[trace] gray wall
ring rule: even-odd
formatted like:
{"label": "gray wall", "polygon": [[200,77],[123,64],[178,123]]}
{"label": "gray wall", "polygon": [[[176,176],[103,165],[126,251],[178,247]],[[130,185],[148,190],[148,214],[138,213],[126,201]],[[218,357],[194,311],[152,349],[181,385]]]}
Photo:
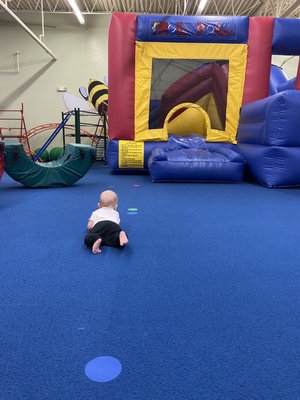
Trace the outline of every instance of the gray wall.
{"label": "gray wall", "polygon": [[[27,129],[43,124],[61,121],[61,111],[66,111],[61,95],[56,89],[60,86],[65,86],[69,92],[80,97],[78,90],[81,85],[87,87],[90,78],[102,80],[107,74],[107,40],[110,15],[97,15],[85,16],[86,24],[82,26],[77,21],[76,17],[72,15],[61,15],[45,14],[45,37],[44,41],[48,48],[57,56],[58,60],[54,62],[48,54],[9,16],[5,16],[1,12],[0,19],[0,109],[20,109],[23,102]],[[41,14],[18,14],[19,17],[38,37],[41,33]],[[20,71],[16,74],[16,59],[15,52],[20,51]],[[32,146],[41,145],[45,141],[41,136]],[[0,121],[0,126],[6,126],[10,123]],[[49,136],[49,132],[44,134],[45,138]]]}

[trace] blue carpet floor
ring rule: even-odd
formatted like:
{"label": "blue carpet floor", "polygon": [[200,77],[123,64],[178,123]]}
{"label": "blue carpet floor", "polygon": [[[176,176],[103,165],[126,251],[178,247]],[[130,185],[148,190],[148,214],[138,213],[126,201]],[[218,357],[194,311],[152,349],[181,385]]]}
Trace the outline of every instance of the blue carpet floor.
{"label": "blue carpet floor", "polygon": [[[114,175],[100,163],[96,163],[84,178],[72,187],[60,189],[26,189],[5,175],[0,183],[1,285],[1,399],[8,400],[298,400],[300,396],[300,189],[271,190],[251,183],[234,184],[152,184],[148,175]],[[128,232],[130,244],[123,250],[104,247],[101,255],[93,255],[83,244],[87,219],[96,207],[100,191],[109,188],[119,193],[119,209],[122,227]],[[96,356],[115,356],[122,363],[122,372],[115,380],[105,383],[92,382],[84,373],[86,364]],[[137,213],[128,213],[128,208],[138,208]]]}

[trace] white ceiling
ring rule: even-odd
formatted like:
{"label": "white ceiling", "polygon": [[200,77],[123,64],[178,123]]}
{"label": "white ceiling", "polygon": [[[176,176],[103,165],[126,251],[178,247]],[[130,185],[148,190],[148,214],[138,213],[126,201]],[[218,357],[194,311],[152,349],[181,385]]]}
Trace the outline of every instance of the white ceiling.
{"label": "white ceiling", "polygon": [[[199,0],[76,0],[81,11],[85,14],[109,14],[113,12],[123,12],[153,14],[184,15],[197,15]],[[300,0],[208,0],[204,9],[201,15],[237,15],[285,17],[300,18]],[[41,10],[48,13],[72,13],[67,0],[2,0],[14,13],[23,12],[41,12]],[[0,8],[0,13],[4,11]]]}

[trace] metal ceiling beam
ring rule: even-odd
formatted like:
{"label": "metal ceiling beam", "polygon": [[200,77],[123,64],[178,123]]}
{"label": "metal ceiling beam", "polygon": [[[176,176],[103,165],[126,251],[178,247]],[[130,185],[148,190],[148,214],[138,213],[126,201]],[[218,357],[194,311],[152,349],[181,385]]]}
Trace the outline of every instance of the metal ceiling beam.
{"label": "metal ceiling beam", "polygon": [[220,12],[217,5],[216,0],[213,0],[214,5],[216,9],[218,17],[220,14]]}
{"label": "metal ceiling beam", "polygon": [[[243,14],[246,15],[248,15],[248,12],[255,10],[260,3],[260,1],[256,2],[250,6],[246,9],[243,10]],[[240,8],[237,10],[238,14],[239,16],[240,14]]]}
{"label": "metal ceiling beam", "polygon": [[267,6],[269,3],[269,1],[268,0],[266,1],[262,1],[260,6],[259,6],[255,12],[255,16],[261,16],[264,11],[267,7]]}
{"label": "metal ceiling beam", "polygon": [[4,4],[2,0],[0,0],[0,7],[7,13],[24,29],[40,46],[41,46],[56,62],[57,58],[51,50],[34,34],[13,12]]}
{"label": "metal ceiling beam", "polygon": [[[116,12],[141,13],[151,14],[186,15],[196,15],[199,3],[199,0],[78,0],[79,7],[81,7],[83,13],[92,14],[100,14]],[[300,4],[300,0],[209,0],[201,14],[206,15],[245,15],[276,16],[287,17],[292,14],[296,17]],[[25,11],[38,12],[40,9],[40,0],[10,0],[8,4],[10,9],[15,13]],[[72,13],[67,4],[66,0],[44,0],[44,12],[57,13]],[[7,5],[7,0],[1,1]]]}
{"label": "metal ceiling beam", "polygon": [[166,12],[167,14],[171,14],[170,9],[171,11],[171,7],[169,7],[173,4],[169,1],[168,0]]}
{"label": "metal ceiling beam", "polygon": [[284,11],[284,13],[280,16],[283,18],[289,17],[294,10],[300,5],[300,0],[296,0],[293,4],[288,7],[288,9]]}
{"label": "metal ceiling beam", "polygon": [[59,0],[57,0],[54,7],[53,12],[55,12],[58,6]]}
{"label": "metal ceiling beam", "polygon": [[233,0],[231,0],[231,3],[232,15],[236,15],[235,12],[235,5]]}
{"label": "metal ceiling beam", "polygon": [[227,2],[223,9],[222,14],[223,15],[229,15],[229,12],[228,14],[227,9],[230,4],[231,0],[227,0]]}

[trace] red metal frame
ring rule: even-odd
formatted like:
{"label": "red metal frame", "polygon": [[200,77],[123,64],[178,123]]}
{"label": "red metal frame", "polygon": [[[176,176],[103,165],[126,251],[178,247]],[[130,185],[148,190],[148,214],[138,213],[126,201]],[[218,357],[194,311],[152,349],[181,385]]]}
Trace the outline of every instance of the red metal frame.
{"label": "red metal frame", "polygon": [[[30,150],[30,146],[26,126],[24,115],[24,106],[22,102],[21,109],[16,110],[14,109],[8,109],[0,110],[0,138],[3,139],[10,138],[17,139],[19,142],[24,143],[24,141]],[[18,121],[20,125],[16,127],[14,126],[6,126],[6,127],[2,125],[2,121]],[[7,113],[12,113],[12,117],[1,116],[1,114],[5,114]]]}

